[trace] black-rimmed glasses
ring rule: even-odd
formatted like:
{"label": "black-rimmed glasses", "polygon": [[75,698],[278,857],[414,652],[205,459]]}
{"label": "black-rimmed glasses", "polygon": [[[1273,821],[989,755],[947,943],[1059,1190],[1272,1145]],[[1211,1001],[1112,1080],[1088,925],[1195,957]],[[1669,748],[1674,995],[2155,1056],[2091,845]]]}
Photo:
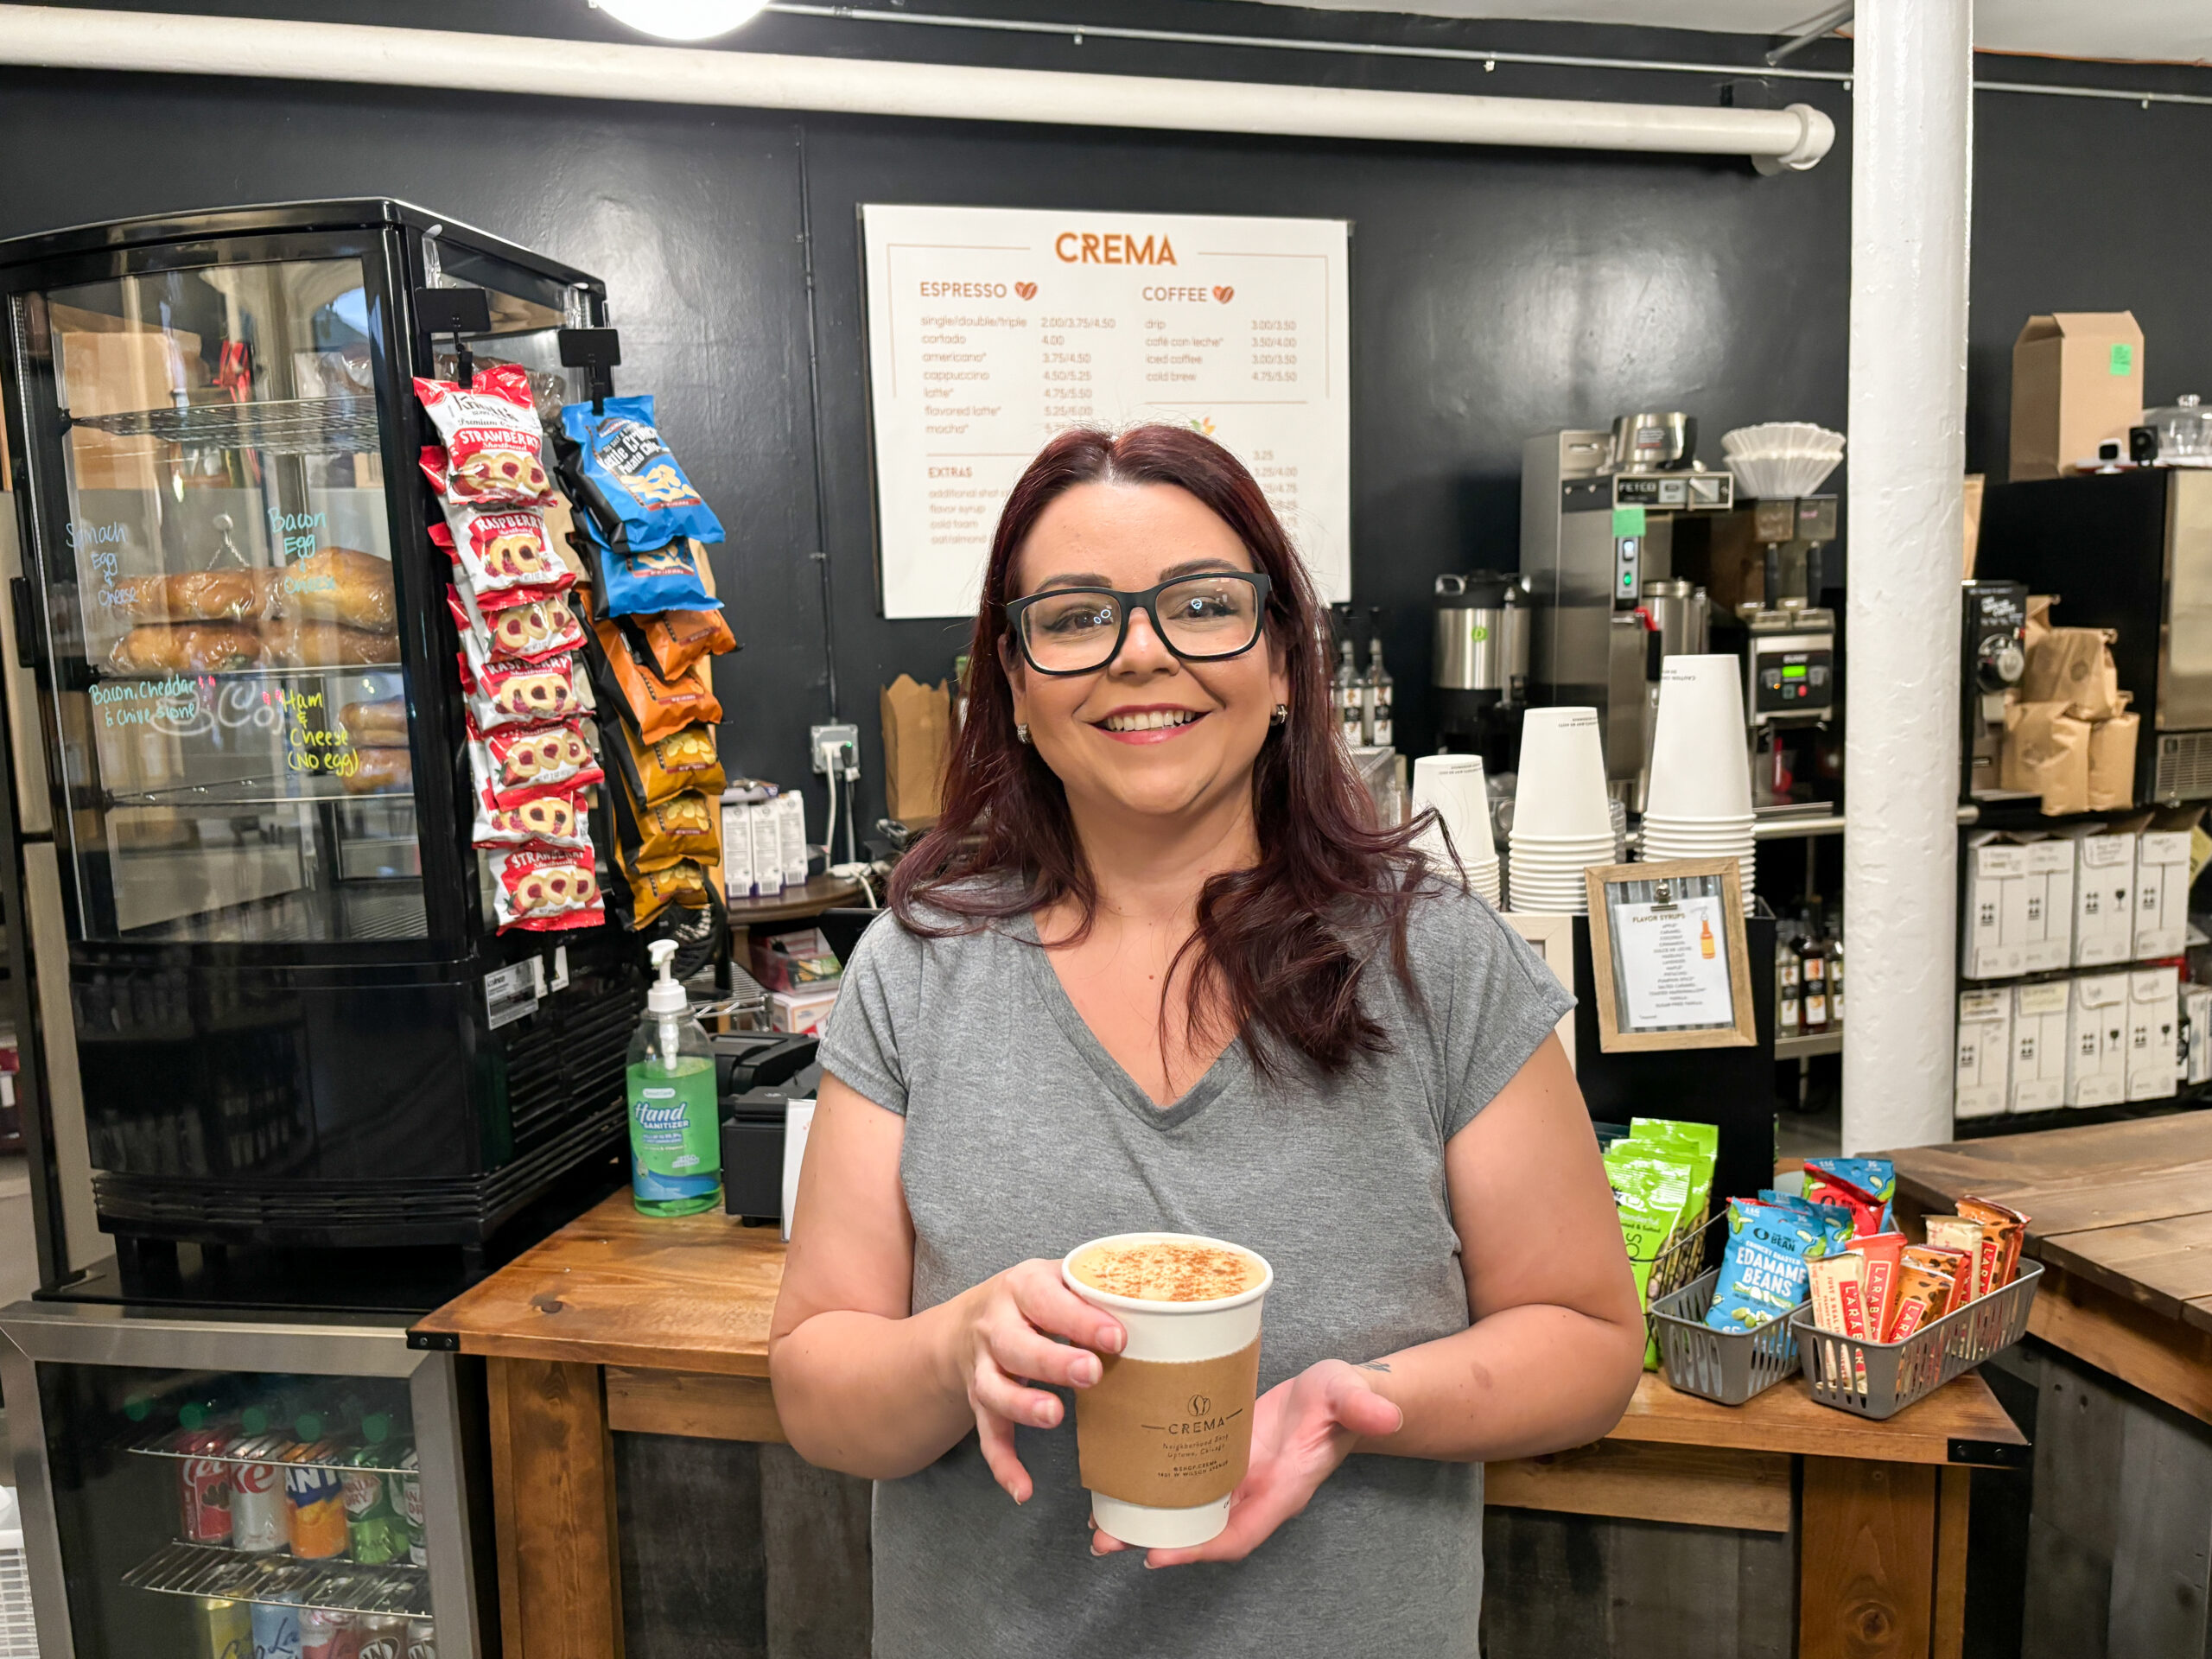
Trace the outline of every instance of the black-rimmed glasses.
{"label": "black-rimmed glasses", "polygon": [[1264,572],[1215,572],[1173,579],[1141,592],[1125,592],[1101,588],[1056,588],[1006,603],[1008,622],[1031,668],[1051,676],[1098,671],[1114,660],[1126,639],[1131,613],[1146,611],[1160,639],[1179,659],[1203,662],[1233,658],[1250,649],[1259,639],[1272,581]]}

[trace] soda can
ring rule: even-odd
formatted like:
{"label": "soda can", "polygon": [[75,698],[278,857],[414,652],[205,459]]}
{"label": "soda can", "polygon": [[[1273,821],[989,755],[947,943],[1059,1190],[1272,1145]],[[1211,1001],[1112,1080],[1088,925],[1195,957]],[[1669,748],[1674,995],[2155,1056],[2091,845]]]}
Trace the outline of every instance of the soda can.
{"label": "soda can", "polygon": [[410,1620],[403,1616],[363,1615],[360,1623],[362,1638],[357,1659],[404,1659]]}
{"label": "soda can", "polygon": [[247,1604],[226,1599],[197,1598],[195,1619],[199,1659],[253,1659],[252,1611]]}
{"label": "soda can", "polygon": [[409,1622],[404,1659],[437,1659],[434,1622],[427,1619],[415,1619]]}
{"label": "soda can", "polygon": [[302,1630],[300,1610],[296,1605],[277,1603],[254,1603],[251,1618],[254,1659],[302,1659]]}
{"label": "soda can", "polygon": [[180,1462],[182,1536],[188,1541],[207,1544],[228,1543],[232,1536],[231,1497],[231,1465],[203,1453],[219,1453],[226,1448],[226,1436],[213,1429],[196,1428],[178,1436],[177,1449],[188,1453]]}
{"label": "soda can", "polygon": [[312,1608],[304,1610],[302,1618],[302,1659],[358,1659],[362,1638],[360,1616],[329,1609]]}
{"label": "soda can", "polygon": [[344,1555],[349,1538],[341,1475],[336,1465],[343,1455],[342,1449],[324,1441],[288,1448],[283,1457],[288,1507],[287,1530],[292,1554],[303,1559],[332,1559]]}
{"label": "soda can", "polygon": [[286,1548],[289,1535],[288,1497],[278,1461],[288,1442],[282,1435],[266,1434],[235,1442],[231,1448],[233,1457],[257,1457],[264,1453],[268,1459],[231,1464],[230,1516],[232,1547],[243,1552],[262,1554],[279,1552]]}
{"label": "soda can", "polygon": [[423,1499],[416,1452],[410,1447],[400,1460],[397,1481],[398,1506],[408,1535],[410,1561],[416,1566],[428,1566]]}

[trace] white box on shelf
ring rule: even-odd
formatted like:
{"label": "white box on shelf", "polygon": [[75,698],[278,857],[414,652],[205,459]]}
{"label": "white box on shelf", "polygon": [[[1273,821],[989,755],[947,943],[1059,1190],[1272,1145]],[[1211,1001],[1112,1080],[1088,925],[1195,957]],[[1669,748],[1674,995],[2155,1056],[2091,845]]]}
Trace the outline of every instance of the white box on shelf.
{"label": "white box on shelf", "polygon": [[772,1030],[801,1035],[820,1036],[824,1028],[836,998],[837,988],[832,987],[798,993],[772,991],[768,996],[770,1027]]}
{"label": "white box on shelf", "polygon": [[2122,963],[2133,959],[2133,885],[2136,834],[2092,828],[2076,835],[2072,965],[2088,966]]}
{"label": "white box on shelf", "polygon": [[2074,875],[2075,849],[2070,838],[2044,836],[2030,842],[2025,848],[2029,914],[2022,971],[2031,973],[2064,969],[2071,965],[2074,922]]}
{"label": "white box on shelf", "polygon": [[774,797],[748,805],[745,810],[751,842],[754,895],[771,898],[779,897],[786,884],[781,847],[780,810]]}
{"label": "white box on shelf", "polygon": [[2026,849],[1988,831],[1970,840],[1967,855],[1966,925],[1963,930],[1961,974],[1965,978],[1980,980],[2009,976],[2024,972],[2027,889]]}
{"label": "white box on shelf", "polygon": [[1955,1116],[1962,1119],[2002,1115],[2007,1109],[2007,1084],[2012,1022],[2012,996],[2004,989],[1966,991],[1959,994]]}
{"label": "white box on shelf", "polygon": [[2133,954],[2137,960],[2181,955],[2186,945],[2191,831],[2147,829],[2139,835],[2136,858]]}
{"label": "white box on shelf", "polygon": [[2065,1105],[2084,1107],[2120,1103],[2126,1093],[2126,1047],[2129,1007],[2129,977],[2124,973],[2080,976],[2070,982]]}
{"label": "white box on shelf", "polygon": [[2016,1113],[2058,1108],[2066,1103],[2069,982],[2057,981],[2018,986],[2012,988],[2012,1027],[2009,1109]]}
{"label": "white box on shelf", "polygon": [[722,855],[726,898],[735,901],[748,899],[753,895],[753,871],[748,804],[725,796],[721,804]]}
{"label": "white box on shelf", "polygon": [[2182,1082],[2190,1086],[2212,1081],[2212,986],[2190,983],[2179,987],[2185,1037]]}
{"label": "white box on shelf", "polygon": [[2178,970],[2169,965],[2134,971],[2129,976],[2126,1084],[2128,1101],[2164,1100],[2177,1092],[2178,1062],[2177,1036],[2179,1020]]}

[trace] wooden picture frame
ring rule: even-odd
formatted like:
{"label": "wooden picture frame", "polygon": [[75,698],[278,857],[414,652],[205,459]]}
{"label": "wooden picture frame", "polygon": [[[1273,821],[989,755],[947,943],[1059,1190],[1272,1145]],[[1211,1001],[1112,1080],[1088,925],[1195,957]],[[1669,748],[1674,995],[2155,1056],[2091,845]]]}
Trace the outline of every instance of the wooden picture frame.
{"label": "wooden picture frame", "polygon": [[[1563,988],[1572,995],[1574,983],[1573,918],[1567,914],[1507,912],[1499,918],[1536,949]],[[1573,1071],[1576,1066],[1576,1040],[1574,1011],[1571,1008],[1559,1020],[1555,1028]]]}
{"label": "wooden picture frame", "polygon": [[[1756,1046],[1753,1005],[1741,881],[1736,860],[1717,859],[1632,863],[1594,868],[1585,871],[1600,1048],[1606,1052]],[[1697,960],[1710,962],[1716,953],[1725,955],[1726,1009],[1714,1006],[1720,988]],[[1695,943],[1687,941],[1684,925],[1695,918],[1700,933]],[[1666,1017],[1672,1011],[1688,1015],[1677,1024]],[[1624,986],[1632,971],[1637,985]]]}

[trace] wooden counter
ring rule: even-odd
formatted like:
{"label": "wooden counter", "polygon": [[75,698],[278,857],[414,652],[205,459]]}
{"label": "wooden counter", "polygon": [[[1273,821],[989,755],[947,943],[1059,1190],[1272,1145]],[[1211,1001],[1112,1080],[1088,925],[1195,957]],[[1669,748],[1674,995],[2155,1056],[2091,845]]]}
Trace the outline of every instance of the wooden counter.
{"label": "wooden counter", "polygon": [[2044,1262],[2047,1270],[2031,1315],[2030,1332],[2204,1422],[2212,1422],[2212,1110],[2176,1116],[1964,1141],[1896,1153],[1899,1205],[1910,1225],[1919,1215],[1949,1212],[1964,1194],[2010,1205],[2031,1217],[2025,1251]]}
{"label": "wooden counter", "polygon": [[[766,1338],[784,1255],[777,1235],[715,1214],[648,1220],[619,1193],[418,1325],[419,1333],[487,1360],[502,1624],[518,1659],[594,1659],[622,1650],[611,1432],[633,1432],[737,1440],[781,1440],[766,1375]],[[1966,1376],[1885,1424],[1817,1406],[1796,1378],[1734,1409],[1675,1393],[1659,1376],[1645,1375],[1621,1424],[1594,1446],[1488,1467],[1487,1501],[1503,1506],[1786,1533],[1798,1500],[1800,1656],[1959,1655],[1963,1618],[1968,1467],[2011,1461],[2024,1440],[1977,1376]]]}

